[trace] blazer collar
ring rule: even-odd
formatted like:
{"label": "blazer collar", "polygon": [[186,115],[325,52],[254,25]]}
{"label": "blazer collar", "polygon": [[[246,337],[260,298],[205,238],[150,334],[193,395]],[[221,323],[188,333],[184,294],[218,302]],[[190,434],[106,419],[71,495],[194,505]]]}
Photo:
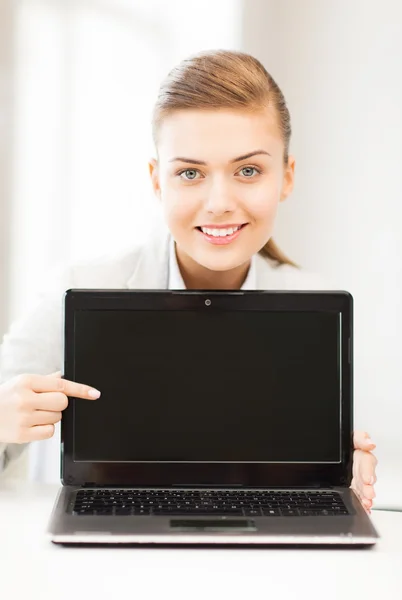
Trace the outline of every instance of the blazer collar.
{"label": "blazer collar", "polygon": [[[153,232],[145,244],[141,247],[137,262],[134,271],[127,282],[128,289],[168,289],[169,273],[168,274],[169,262],[169,246],[171,235],[166,226],[163,225]],[[257,253],[256,260],[256,289],[262,290],[277,289],[283,285],[277,269],[277,263]]]}

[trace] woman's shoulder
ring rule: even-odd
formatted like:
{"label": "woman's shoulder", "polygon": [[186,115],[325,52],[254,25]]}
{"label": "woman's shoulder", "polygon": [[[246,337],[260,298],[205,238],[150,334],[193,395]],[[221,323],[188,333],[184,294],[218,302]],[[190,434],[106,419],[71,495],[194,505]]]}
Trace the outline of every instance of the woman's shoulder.
{"label": "woman's shoulder", "polygon": [[127,244],[117,250],[108,252],[90,259],[77,261],[69,266],[72,281],[76,287],[91,287],[122,288],[133,278],[139,269],[144,270],[163,268],[166,258],[166,252],[168,236],[168,231],[158,223],[149,233],[146,239]]}
{"label": "woman's shoulder", "polygon": [[278,268],[286,277],[288,281],[302,286],[307,289],[328,289],[334,289],[335,283],[330,277],[321,273],[303,268],[287,264],[282,264]]}
{"label": "woman's shoulder", "polygon": [[91,287],[94,285],[107,284],[115,284],[119,287],[129,278],[137,263],[143,247],[144,243],[137,243],[112,251],[103,253],[93,257],[79,260],[73,262],[67,267],[70,272],[70,277],[75,286],[80,286]]}
{"label": "woman's shoulder", "polygon": [[265,266],[260,269],[265,272],[263,278],[271,280],[277,288],[300,290],[337,290],[341,289],[339,282],[335,282],[335,277],[312,270],[285,263],[280,263],[266,257],[261,256],[261,261]]}

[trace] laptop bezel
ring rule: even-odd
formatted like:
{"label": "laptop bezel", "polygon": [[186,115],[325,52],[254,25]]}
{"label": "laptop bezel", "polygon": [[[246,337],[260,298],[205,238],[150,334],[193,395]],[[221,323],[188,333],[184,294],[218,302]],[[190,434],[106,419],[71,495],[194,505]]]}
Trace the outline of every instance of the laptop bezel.
{"label": "laptop bezel", "polygon": [[[73,454],[74,424],[74,403],[77,399],[69,397],[69,405],[63,413],[61,424],[61,481],[63,485],[169,487],[185,486],[192,487],[208,486],[237,487],[348,487],[352,478],[353,441],[353,298],[349,292],[338,290],[298,291],[244,291],[190,290],[70,289],[65,292],[63,302],[64,344],[64,378],[74,380],[74,316],[76,310],[122,309],[139,310],[211,310],[211,306],[221,309],[242,310],[338,311],[342,315],[341,356],[341,463],[314,463],[160,463],[75,462]],[[211,304],[204,302],[210,300]]]}

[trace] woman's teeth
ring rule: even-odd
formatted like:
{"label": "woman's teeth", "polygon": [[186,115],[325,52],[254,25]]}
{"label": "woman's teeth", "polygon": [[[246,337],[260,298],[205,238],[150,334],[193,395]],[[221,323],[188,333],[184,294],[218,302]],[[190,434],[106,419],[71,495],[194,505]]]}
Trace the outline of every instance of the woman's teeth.
{"label": "woman's teeth", "polygon": [[231,235],[239,229],[240,229],[240,226],[238,226],[234,228],[220,229],[213,229],[202,227],[201,228],[202,232],[208,235],[210,235],[216,237],[223,237],[229,235]]}

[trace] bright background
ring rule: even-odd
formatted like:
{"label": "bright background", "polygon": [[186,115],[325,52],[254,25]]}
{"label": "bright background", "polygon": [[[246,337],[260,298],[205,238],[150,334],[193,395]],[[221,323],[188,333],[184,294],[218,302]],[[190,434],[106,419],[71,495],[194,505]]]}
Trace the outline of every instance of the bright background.
{"label": "bright background", "polygon": [[[241,49],[256,55],[277,81],[287,100],[294,125],[290,151],[296,156],[296,189],[280,209],[275,237],[285,252],[303,266],[334,278],[355,297],[355,426],[369,431],[378,446],[378,501],[402,504],[402,378],[400,341],[402,337],[402,218],[400,180],[402,157],[402,5],[399,0],[302,0],[205,0],[201,3],[181,0],[0,0],[0,290],[0,338],[41,287],[42,275],[58,265],[102,254],[145,240],[154,220],[160,217],[151,190],[146,162],[152,153],[150,118],[159,83],[171,67],[190,53],[209,48]],[[31,477],[57,481],[59,470],[58,436],[50,441],[32,444],[28,471]]]}

